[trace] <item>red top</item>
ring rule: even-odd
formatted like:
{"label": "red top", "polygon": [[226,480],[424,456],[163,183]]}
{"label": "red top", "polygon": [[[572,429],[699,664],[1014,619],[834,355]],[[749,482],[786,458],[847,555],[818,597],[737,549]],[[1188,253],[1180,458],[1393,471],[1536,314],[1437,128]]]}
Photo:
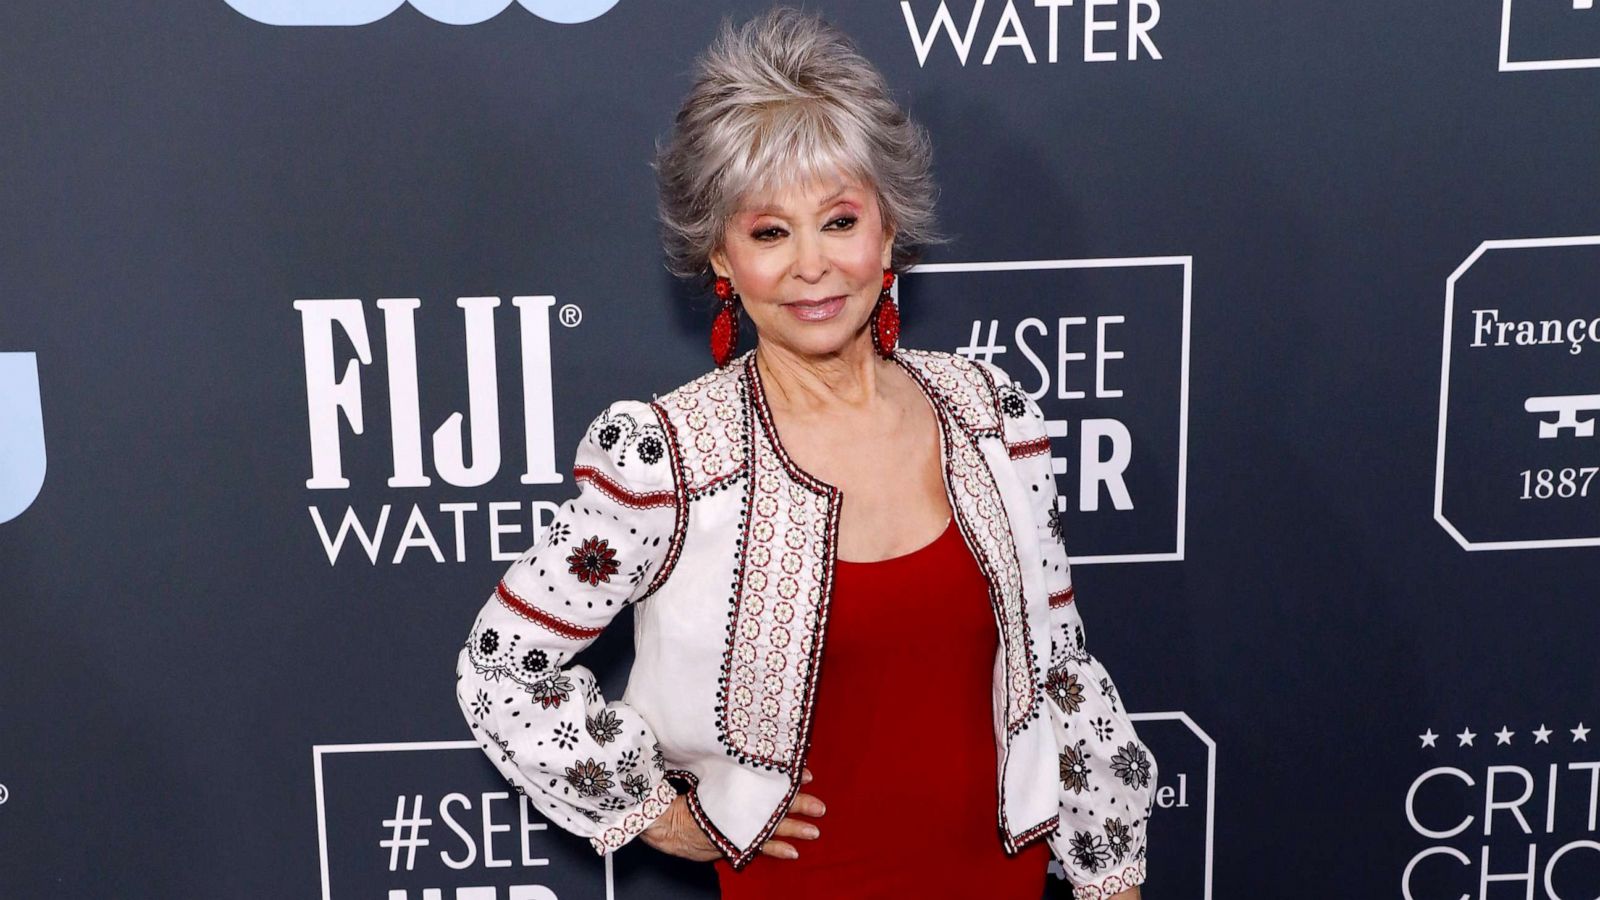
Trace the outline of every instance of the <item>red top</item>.
{"label": "red top", "polygon": [[982,897],[991,900],[1038,900],[1043,894],[1049,857],[1048,845],[1038,840],[1011,858],[1003,850],[998,823],[998,783],[992,688],[998,636],[985,578],[953,523],[933,542],[908,554],[876,562],[837,561],[807,764],[815,779],[801,788],[827,805],[823,817],[795,816],[818,826],[818,839],[782,838],[800,852],[795,861],[760,855],[736,873],[724,858],[715,863],[724,900]]}

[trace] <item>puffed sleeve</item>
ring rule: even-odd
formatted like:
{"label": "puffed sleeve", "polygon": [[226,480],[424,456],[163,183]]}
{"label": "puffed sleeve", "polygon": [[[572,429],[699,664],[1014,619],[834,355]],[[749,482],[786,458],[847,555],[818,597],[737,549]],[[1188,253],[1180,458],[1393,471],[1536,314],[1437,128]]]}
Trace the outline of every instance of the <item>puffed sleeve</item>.
{"label": "puffed sleeve", "polygon": [[999,368],[988,367],[995,376],[1008,446],[1029,491],[1050,600],[1051,656],[1046,678],[1047,706],[1056,737],[1060,778],[1059,825],[1048,841],[1080,900],[1101,900],[1142,883],[1145,877],[1146,825],[1151,812],[1157,778],[1156,760],[1137,734],[1120,701],[1116,687],[1104,666],[1089,651],[1070,572],[1043,414],[1035,401],[1014,386]]}
{"label": "puffed sleeve", "polygon": [[574,474],[579,494],[562,505],[541,539],[508,568],[478,615],[457,661],[457,699],[474,735],[500,773],[555,825],[588,839],[599,854],[616,850],[665,812],[677,791],[663,778],[663,762],[651,726],[628,704],[603,699],[591,670],[570,663],[626,605],[644,598],[668,561],[677,513],[672,465],[666,437],[652,407],[636,401],[618,401],[591,423],[577,449]]}

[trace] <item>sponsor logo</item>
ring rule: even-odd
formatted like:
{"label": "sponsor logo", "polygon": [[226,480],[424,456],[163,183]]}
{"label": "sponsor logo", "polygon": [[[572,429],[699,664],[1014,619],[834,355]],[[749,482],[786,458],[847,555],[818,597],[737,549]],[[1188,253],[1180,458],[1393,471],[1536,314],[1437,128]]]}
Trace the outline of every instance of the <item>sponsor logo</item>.
{"label": "sponsor logo", "polygon": [[1600,375],[1600,293],[1600,236],[1485,241],[1447,280],[1441,377],[1434,517],[1468,551],[1600,545]]}
{"label": "sponsor logo", "polygon": [[1600,10],[1594,0],[1502,0],[1499,71],[1533,71],[1600,67]]}
{"label": "sponsor logo", "polygon": [[0,356],[0,524],[15,519],[30,507],[39,494],[45,478],[47,459],[36,355],[30,352],[2,352]]}
{"label": "sponsor logo", "polygon": [[[512,4],[513,0],[224,0],[231,8],[251,19],[265,24],[281,26],[355,26],[373,23],[386,17],[407,4],[431,19],[447,24],[466,25],[481,23],[499,14]],[[618,0],[514,0],[516,4],[545,20],[565,24],[586,22],[605,14],[617,4]]]}
{"label": "sponsor logo", "polygon": [[482,749],[472,741],[318,745],[313,750],[323,900],[379,898],[386,900],[606,900],[612,896],[611,856],[597,857],[588,842],[551,826],[485,762]]}
{"label": "sponsor logo", "polygon": [[[1182,560],[1184,551],[1189,337],[1192,258],[1164,257],[932,264],[915,266],[904,279],[913,305],[907,322],[919,346],[941,347],[1000,366],[1045,412],[1062,516],[1068,521],[1068,544],[1075,564]],[[939,316],[915,317],[915,307],[924,305]]]}
{"label": "sponsor logo", "polygon": [[1600,810],[1600,755],[1591,750],[1590,727],[1583,723],[1551,720],[1532,727],[1531,721],[1514,728],[1506,723],[1493,731],[1485,724],[1463,726],[1459,733],[1436,733],[1431,726],[1417,736],[1420,770],[1407,787],[1403,810],[1413,836],[1399,881],[1403,900],[1489,900],[1513,896],[1530,900],[1587,900],[1600,882],[1600,844],[1596,818]]}
{"label": "sponsor logo", "polygon": [[1036,0],[1022,5],[1027,15],[1019,12],[1015,0],[971,0],[970,10],[964,18],[959,14],[967,5],[959,0],[953,13],[949,0],[901,0],[900,4],[908,34],[921,67],[936,53],[953,54],[963,67],[981,45],[981,64],[987,66],[999,61],[1032,64],[1068,61],[1103,62],[1158,60],[1163,58],[1154,35],[1163,13],[1160,0]]}
{"label": "sponsor logo", "polygon": [[[373,304],[381,314],[387,392],[376,418],[388,422],[388,439],[367,435],[368,412],[375,406],[365,373],[378,365],[369,336],[366,305],[360,299],[304,299],[295,301],[303,334],[311,475],[304,487],[317,492],[362,490],[362,497],[372,497],[371,485],[354,485],[346,475],[346,450],[362,454],[355,468],[364,473],[385,462],[391,466],[386,488],[404,491],[431,487],[435,476],[454,488],[469,489],[486,485],[510,463],[502,451],[501,382],[495,334],[498,311],[504,307],[499,297],[464,297],[457,300],[464,332],[466,412],[450,411],[424,442],[422,384],[437,381],[442,374],[419,367],[417,315],[423,304],[418,298],[386,298]],[[559,504],[536,500],[485,501],[474,499],[431,503],[359,502],[344,504],[312,503],[307,511],[330,566],[347,558],[398,565],[410,560],[466,562],[469,552],[468,534],[485,536],[492,561],[511,562],[536,538]],[[554,296],[519,296],[511,300],[520,338],[522,435],[520,484],[561,484],[554,443],[550,327]],[[563,306],[560,320],[575,324],[582,318],[576,306]],[[450,347],[432,344],[439,352],[423,358],[443,357]]]}

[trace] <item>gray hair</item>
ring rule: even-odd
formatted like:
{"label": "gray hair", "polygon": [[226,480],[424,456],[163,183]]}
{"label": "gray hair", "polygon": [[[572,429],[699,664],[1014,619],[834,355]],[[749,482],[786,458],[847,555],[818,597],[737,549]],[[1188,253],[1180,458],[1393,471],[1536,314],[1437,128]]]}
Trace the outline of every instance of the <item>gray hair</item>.
{"label": "gray hair", "polygon": [[885,227],[895,229],[891,267],[900,272],[920,258],[920,248],[946,240],[935,230],[930,140],[925,129],[913,121],[891,97],[884,78],[843,32],[816,15],[778,6],[737,28],[726,18],[711,46],[697,59],[696,80],[664,145],[658,143],[654,164],[660,192],[659,213],[669,270],[683,278],[709,277],[709,255],[724,241],[726,225],[746,197],[821,177],[854,176],[876,192]]}

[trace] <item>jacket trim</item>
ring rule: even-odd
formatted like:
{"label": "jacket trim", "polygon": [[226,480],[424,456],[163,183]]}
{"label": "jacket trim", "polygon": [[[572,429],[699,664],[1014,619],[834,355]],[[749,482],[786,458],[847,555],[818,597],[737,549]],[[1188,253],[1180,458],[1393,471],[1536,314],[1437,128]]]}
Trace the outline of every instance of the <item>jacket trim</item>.
{"label": "jacket trim", "polygon": [[657,402],[653,402],[648,404],[661,425],[664,434],[673,490],[674,522],[667,551],[654,577],[647,588],[635,602],[649,597],[665,584],[680,555],[687,530],[687,519],[689,506],[682,461],[681,449],[674,424]]}
{"label": "jacket trim", "polygon": [[1027,845],[1047,836],[1051,832],[1059,826],[1059,814],[1051,816],[1042,822],[1016,835],[1012,835],[1002,812],[1001,821],[1006,834],[1009,851],[1013,855]]}
{"label": "jacket trim", "polygon": [[[779,440],[751,353],[744,358],[739,385],[744,415],[742,465],[746,471],[737,565],[729,609],[728,637],[719,680],[716,711],[719,737],[728,753],[745,763],[786,772],[792,782],[798,779],[808,741],[826,626],[833,568],[831,552],[808,568],[800,551],[809,547],[833,548],[836,542],[839,507],[837,489],[811,476],[794,463]],[[789,663],[794,655],[803,661],[798,667]]]}
{"label": "jacket trim", "polygon": [[1070,604],[1074,601],[1075,597],[1074,587],[1069,585],[1065,590],[1058,592],[1049,595],[1049,607],[1053,609],[1065,606]]}
{"label": "jacket trim", "polygon": [[[1015,556],[1015,538],[1004,509],[999,507],[998,488],[977,444],[979,437],[999,437],[999,418],[977,430],[960,418],[963,409],[970,418],[1000,413],[992,379],[981,366],[954,356],[946,362],[923,352],[896,353],[894,358],[929,396],[940,398],[933,405],[939,422],[946,487],[955,519],[989,583],[989,594],[1004,652],[1007,695],[1006,719],[1008,739],[1026,727],[1030,720],[1038,716],[1039,697],[1034,678],[1037,662],[1025,612],[1020,563]],[[986,389],[992,402],[982,405],[970,395]],[[963,399],[950,398],[942,389],[962,393]],[[954,424],[963,424],[964,433],[959,433]]]}
{"label": "jacket trim", "polygon": [[585,466],[575,466],[573,470],[574,480],[580,483],[589,483],[622,505],[637,509],[643,509],[672,506],[677,502],[674,493],[665,491],[645,493],[634,492],[624,487],[593,467]]}
{"label": "jacket trim", "polygon": [[502,580],[497,584],[496,593],[501,603],[514,613],[562,637],[575,641],[592,640],[603,631],[599,628],[586,628],[552,615],[532,605],[513,591]]}

